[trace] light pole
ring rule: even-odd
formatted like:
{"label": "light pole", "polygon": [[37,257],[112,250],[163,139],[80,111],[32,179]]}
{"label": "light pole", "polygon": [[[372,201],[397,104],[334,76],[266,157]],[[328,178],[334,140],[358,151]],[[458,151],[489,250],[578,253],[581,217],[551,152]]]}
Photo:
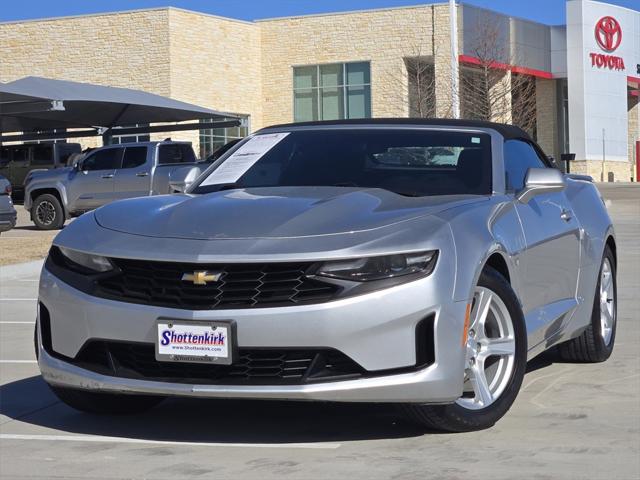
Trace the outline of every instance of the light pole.
{"label": "light pole", "polygon": [[457,119],[460,118],[459,85],[458,40],[457,15],[457,8],[455,0],[449,0],[450,20],[451,57],[451,95],[452,113],[453,117]]}

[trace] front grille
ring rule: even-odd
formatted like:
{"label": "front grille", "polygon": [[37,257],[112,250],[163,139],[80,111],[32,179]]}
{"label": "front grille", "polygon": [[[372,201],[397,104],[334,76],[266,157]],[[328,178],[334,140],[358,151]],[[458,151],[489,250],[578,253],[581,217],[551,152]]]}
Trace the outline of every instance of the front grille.
{"label": "front grille", "polygon": [[[149,305],[195,310],[268,307],[320,303],[332,300],[338,293],[341,287],[306,277],[307,273],[313,264],[307,263],[234,264],[216,265],[117,259],[112,259],[120,273],[96,279],[96,287],[93,294],[101,297]],[[196,271],[208,271],[220,274],[219,280],[202,285],[197,285],[192,282],[182,280],[182,276]]]}
{"label": "front grille", "polygon": [[332,349],[240,349],[238,357],[232,365],[221,365],[175,362],[160,362],[155,359],[155,348],[153,344],[94,340],[86,344],[75,359],[65,359],[70,363],[95,372],[116,377],[193,384],[218,384],[222,385],[237,384],[257,385],[264,384],[294,384],[306,382],[356,378],[365,372],[358,364],[340,352]]}

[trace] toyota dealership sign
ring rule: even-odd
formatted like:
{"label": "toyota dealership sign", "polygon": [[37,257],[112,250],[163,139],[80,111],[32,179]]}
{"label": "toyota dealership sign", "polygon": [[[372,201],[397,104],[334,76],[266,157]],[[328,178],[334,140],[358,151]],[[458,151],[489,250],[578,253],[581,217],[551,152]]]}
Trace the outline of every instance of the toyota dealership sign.
{"label": "toyota dealership sign", "polygon": [[628,111],[629,82],[637,82],[638,73],[636,65],[640,63],[640,13],[636,10],[591,0],[567,0],[566,48],[569,114],[570,123],[569,140],[571,151],[576,153],[576,158],[584,160],[602,160],[603,155],[610,161],[627,162],[629,154]]}
{"label": "toyota dealership sign", "polygon": [[599,19],[595,27],[595,39],[600,48],[607,53],[601,53],[591,52],[589,55],[591,59],[591,66],[599,68],[608,68],[612,70],[625,70],[624,58],[610,54],[617,50],[621,43],[623,36],[622,29],[617,19],[611,16],[606,16]]}

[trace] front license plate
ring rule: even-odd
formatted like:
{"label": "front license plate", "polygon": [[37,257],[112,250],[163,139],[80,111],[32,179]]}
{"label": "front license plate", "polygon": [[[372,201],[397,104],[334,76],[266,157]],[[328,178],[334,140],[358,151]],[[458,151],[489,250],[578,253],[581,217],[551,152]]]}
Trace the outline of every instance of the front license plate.
{"label": "front license plate", "polygon": [[223,364],[227,365],[233,363],[235,346],[235,321],[200,322],[165,319],[160,319],[157,324],[156,349],[156,360],[170,362],[208,363]]}

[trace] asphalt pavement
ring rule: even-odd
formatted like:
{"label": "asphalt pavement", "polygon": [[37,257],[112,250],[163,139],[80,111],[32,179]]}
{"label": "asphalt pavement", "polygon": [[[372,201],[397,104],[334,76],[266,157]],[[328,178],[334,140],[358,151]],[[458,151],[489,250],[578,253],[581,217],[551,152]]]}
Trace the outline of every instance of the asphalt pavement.
{"label": "asphalt pavement", "polygon": [[279,479],[284,478],[419,479],[640,479],[640,216],[640,187],[636,185],[600,186],[609,204],[618,236],[619,270],[618,275],[619,323],[614,355],[603,364],[575,364],[558,362],[551,354],[532,360],[521,391],[511,411],[494,427],[486,431],[462,434],[424,432],[404,420],[392,407],[375,405],[172,399],[146,414],[129,417],[98,417],[79,413],[60,403],[40,378],[32,350],[39,262],[0,267],[0,479],[121,479],[128,478],[172,479]]}

